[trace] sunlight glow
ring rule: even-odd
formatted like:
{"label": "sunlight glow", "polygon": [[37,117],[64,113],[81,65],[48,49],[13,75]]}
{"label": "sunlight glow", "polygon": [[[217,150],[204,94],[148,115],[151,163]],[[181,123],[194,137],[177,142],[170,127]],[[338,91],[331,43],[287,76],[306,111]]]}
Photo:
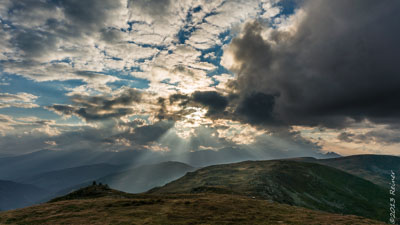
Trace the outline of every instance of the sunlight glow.
{"label": "sunlight glow", "polygon": [[212,122],[211,120],[205,117],[207,110],[202,108],[194,107],[188,107],[187,110],[193,110],[193,112],[187,115],[185,115],[183,119],[175,123],[175,128],[177,132],[176,132],[178,136],[184,139],[188,139],[189,138],[193,135],[195,134],[194,128],[198,127],[202,125],[211,124]]}

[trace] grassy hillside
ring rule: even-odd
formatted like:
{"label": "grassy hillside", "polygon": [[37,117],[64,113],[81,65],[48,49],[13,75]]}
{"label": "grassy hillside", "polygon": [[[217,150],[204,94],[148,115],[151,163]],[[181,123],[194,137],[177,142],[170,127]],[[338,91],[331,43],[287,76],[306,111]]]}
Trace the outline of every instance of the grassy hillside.
{"label": "grassy hillside", "polygon": [[346,215],[334,214],[297,207],[236,195],[229,195],[208,193],[196,194],[159,195],[129,194],[112,190],[102,186],[92,186],[81,190],[64,199],[60,198],[52,202],[17,210],[0,213],[0,224],[49,224],[53,225],[62,224],[158,224],[162,225],[199,224],[238,224],[242,225],[251,224],[295,224],[300,225],[327,224],[331,225],[340,224],[385,224],[380,222],[352,215]]}
{"label": "grassy hillside", "polygon": [[269,199],[277,202],[306,207],[312,209],[323,210],[329,212],[360,215],[362,216],[386,221],[388,212],[388,191],[379,186],[368,181],[337,169],[322,165],[311,163],[292,161],[285,161],[276,160],[272,161],[249,161],[238,163],[212,166],[203,168],[194,172],[189,173],[183,177],[162,187],[153,189],[148,193],[155,193],[159,194],[168,193],[198,193],[202,192],[235,193],[265,199]]}

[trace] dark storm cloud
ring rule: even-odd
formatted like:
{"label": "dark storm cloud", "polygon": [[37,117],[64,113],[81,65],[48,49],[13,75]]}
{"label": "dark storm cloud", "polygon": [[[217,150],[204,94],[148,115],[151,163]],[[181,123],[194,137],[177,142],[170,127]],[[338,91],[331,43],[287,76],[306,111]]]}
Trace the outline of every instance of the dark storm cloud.
{"label": "dark storm cloud", "polygon": [[387,0],[380,1],[366,0],[347,1],[343,0],[333,1],[310,0],[305,2],[303,6],[305,17],[297,27],[297,32],[293,34],[278,31],[274,31],[270,40],[263,40],[261,33],[264,29],[259,22],[250,23],[244,28],[243,36],[234,39],[230,46],[237,64],[235,68],[238,77],[233,85],[239,95],[242,103],[238,112],[246,116],[248,121],[260,122],[273,119],[289,125],[321,125],[329,127],[340,127],[345,125],[347,119],[351,118],[359,121],[366,118],[376,122],[383,119],[387,122],[399,119],[400,107],[400,79],[398,61],[400,57],[400,29],[398,29],[400,2]]}
{"label": "dark storm cloud", "polygon": [[180,93],[175,93],[177,94],[173,94],[169,96],[169,99],[170,103],[179,102],[180,102],[180,105],[186,105],[189,101],[190,98],[189,95],[182,94]]}
{"label": "dark storm cloud", "polygon": [[[207,116],[212,117],[222,117],[226,114],[225,110],[229,103],[229,98],[216,91],[196,91],[189,95],[178,93],[170,95],[168,99],[160,98],[158,102],[160,106],[160,109],[158,113],[158,118],[162,119],[166,119],[179,120],[184,115],[192,112],[186,108],[189,106],[203,107],[207,109]],[[168,112],[165,104],[176,104],[181,107],[181,111],[177,112]]]}
{"label": "dark storm cloud", "polygon": [[203,92],[197,91],[192,94],[192,100],[195,102],[199,103],[204,106],[208,108],[208,110],[207,114],[210,115],[222,112],[224,111],[228,104],[228,98],[215,91],[207,91]]}
{"label": "dark storm cloud", "polygon": [[89,96],[75,95],[71,97],[71,101],[75,104],[73,105],[54,105],[47,107],[48,109],[67,116],[74,115],[89,121],[92,120],[98,120],[114,118],[119,118],[133,113],[135,108],[135,103],[139,103],[141,100],[141,92],[134,89],[127,89],[118,96],[111,97],[103,96]]}
{"label": "dark storm cloud", "polygon": [[272,124],[275,119],[273,113],[273,109],[275,105],[275,96],[259,92],[257,93],[252,93],[244,98],[238,105],[236,111],[237,116],[243,120],[243,121],[248,122],[252,124],[258,124],[262,123],[267,124]]}
{"label": "dark storm cloud", "polygon": [[[169,101],[163,98],[159,98],[160,110],[158,116],[161,119],[169,118],[167,119],[179,120],[183,116],[192,112],[186,108],[190,106],[202,107],[207,109],[207,113],[206,116],[216,119],[227,119],[239,121],[256,125],[283,125],[274,116],[273,110],[275,105],[275,99],[278,95],[271,95],[260,92],[248,94],[240,99],[238,95],[232,94],[225,96],[218,92],[214,91],[196,91],[189,95],[179,93],[170,95],[168,99]],[[181,111],[172,113],[167,111],[166,106],[168,104],[175,104],[181,107]]]}

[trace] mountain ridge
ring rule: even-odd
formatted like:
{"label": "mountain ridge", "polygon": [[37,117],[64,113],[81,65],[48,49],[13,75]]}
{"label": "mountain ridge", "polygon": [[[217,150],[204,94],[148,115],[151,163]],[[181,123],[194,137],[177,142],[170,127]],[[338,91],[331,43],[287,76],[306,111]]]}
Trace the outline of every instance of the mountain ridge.
{"label": "mountain ridge", "polygon": [[299,162],[288,160],[270,160],[268,161],[247,161],[238,163],[210,166],[191,172],[180,178],[163,186],[152,189],[147,193],[154,194],[172,194],[185,193],[212,192],[227,193],[232,192],[255,197],[308,208],[322,210],[329,212],[351,214],[382,220],[386,219],[388,208],[386,203],[389,198],[388,193],[385,189],[371,182],[338,169],[319,164],[304,162]]}
{"label": "mountain ridge", "polygon": [[[354,155],[343,157],[338,158],[322,159],[317,159],[310,157],[303,157],[291,159],[291,160],[308,162],[317,163],[324,165],[333,167],[349,173],[363,178],[370,181],[383,187],[387,187],[390,182],[391,176],[390,177],[392,169],[396,174],[400,174],[400,156],[386,155],[362,154],[360,155]],[[396,186],[400,191],[400,182]]]}
{"label": "mountain ridge", "polygon": [[0,180],[0,209],[4,210],[8,210],[23,207],[29,205],[35,204],[41,202],[42,198],[44,198],[48,192],[47,190],[28,184],[23,184],[12,181],[4,180]]}

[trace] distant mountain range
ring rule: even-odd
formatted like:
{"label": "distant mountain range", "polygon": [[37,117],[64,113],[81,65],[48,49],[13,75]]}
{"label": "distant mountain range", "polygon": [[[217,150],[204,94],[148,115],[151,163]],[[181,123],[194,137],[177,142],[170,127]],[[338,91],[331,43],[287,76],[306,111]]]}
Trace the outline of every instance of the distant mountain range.
{"label": "distant mountain range", "polygon": [[37,203],[47,195],[48,191],[37,187],[33,185],[23,184],[18,183],[10,181],[0,180],[0,209],[5,210],[14,209],[23,207]]}
{"label": "distant mountain range", "polygon": [[119,172],[111,173],[104,173],[109,175],[93,177],[83,182],[78,182],[77,180],[71,179],[70,185],[66,186],[59,186],[56,192],[50,195],[45,199],[46,201],[52,198],[70,193],[83,187],[90,185],[94,180],[98,183],[106,184],[115,189],[131,193],[139,193],[147,191],[152,188],[163,185],[180,177],[186,174],[187,172],[195,170],[195,168],[183,163],[170,161],[156,164],[146,165],[130,169],[123,167]]}
{"label": "distant mountain range", "polygon": [[46,150],[40,151],[23,155],[3,158],[0,158],[0,179],[11,180],[18,179],[22,177],[36,176],[42,173],[71,168],[97,164],[128,165],[136,166],[140,163],[151,163],[152,161],[145,161],[139,160],[145,155],[153,154],[149,151],[138,151],[114,152],[107,152],[91,150],[62,151]]}
{"label": "distant mountain range", "polygon": [[[118,152],[89,150],[66,150],[62,151],[48,150],[43,150],[27,154],[16,156],[0,158],[0,179],[7,180],[17,180],[22,177],[36,176],[42,173],[71,168],[97,164],[101,164],[122,165],[132,167],[143,165],[153,164],[168,161],[179,161],[196,167],[200,167],[224,163],[239,162],[245,160],[264,160],[282,158],[288,158],[288,156],[282,155],[277,155],[273,153],[275,151],[266,151],[255,154],[251,151],[238,148],[225,148],[217,151],[211,150],[204,150],[178,154],[164,154],[160,152],[156,152],[147,150],[130,150]],[[337,155],[332,153],[327,154],[319,153],[315,153],[315,158],[324,158],[337,157]]]}
{"label": "distant mountain range", "polygon": [[[73,191],[90,184],[94,181],[105,183],[117,189],[133,193],[144,192],[156,186],[163,185],[184,175],[189,171],[196,169],[184,163],[176,162],[163,162],[163,163],[141,166],[133,168],[122,165],[98,164],[71,168],[42,173],[34,176],[27,176],[18,178],[17,182],[11,181],[3,181],[0,185],[0,210],[6,210],[16,208],[25,207],[37,203],[43,202],[55,197],[66,194]],[[26,193],[29,193],[28,197],[23,197],[23,191],[26,187]],[[10,183],[15,185],[4,185]],[[18,186],[18,189],[14,187]],[[19,190],[19,192],[13,192]]]}
{"label": "distant mountain range", "polygon": [[125,168],[124,166],[107,164],[103,163],[104,164],[99,164],[83,166],[58,170],[49,172],[45,172],[37,175],[20,177],[14,181],[23,183],[35,185],[35,186],[46,189],[53,192],[57,192],[64,189],[68,187],[74,186],[82,183],[91,182],[96,179],[122,170]]}
{"label": "distant mountain range", "polygon": [[147,191],[154,187],[163,185],[174,180],[183,176],[188,172],[195,170],[195,168],[183,163],[177,162],[164,162],[158,164],[141,166],[136,168],[115,173],[97,179],[97,183],[98,182],[105,184],[109,184],[112,188],[123,191],[131,193],[139,193]]}
{"label": "distant mountain range", "polygon": [[3,153],[0,153],[0,158],[9,157],[11,157],[15,155]]}

